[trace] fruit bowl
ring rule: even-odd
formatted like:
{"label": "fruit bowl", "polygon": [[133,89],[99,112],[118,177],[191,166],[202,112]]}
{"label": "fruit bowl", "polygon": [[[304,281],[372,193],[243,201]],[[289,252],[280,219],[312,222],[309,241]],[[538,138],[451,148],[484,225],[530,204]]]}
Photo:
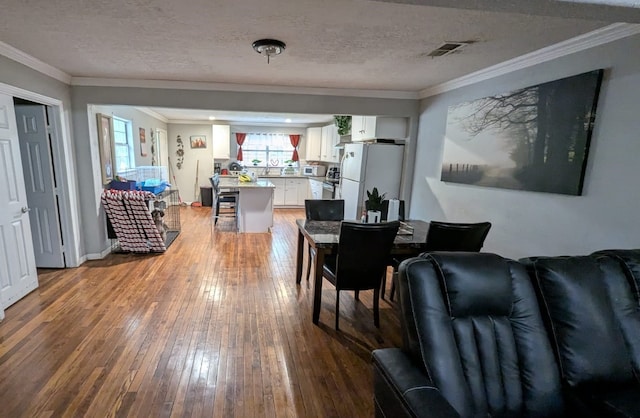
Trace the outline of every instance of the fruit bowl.
{"label": "fruit bowl", "polygon": [[240,175],[239,173],[238,180],[240,182],[251,182],[255,179],[249,174],[245,173],[241,173]]}

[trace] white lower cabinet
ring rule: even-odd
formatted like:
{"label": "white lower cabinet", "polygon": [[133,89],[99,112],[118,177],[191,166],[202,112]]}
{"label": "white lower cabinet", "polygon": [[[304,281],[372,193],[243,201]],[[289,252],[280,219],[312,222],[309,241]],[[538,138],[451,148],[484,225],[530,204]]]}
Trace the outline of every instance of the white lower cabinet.
{"label": "white lower cabinet", "polygon": [[268,178],[275,186],[274,191],[274,197],[273,202],[274,206],[283,206],[285,201],[285,178]]}
{"label": "white lower cabinet", "polygon": [[309,196],[309,180],[306,178],[270,178],[269,180],[275,185],[274,194],[274,206],[304,206],[304,202]]}
{"label": "white lower cabinet", "polygon": [[313,179],[309,179],[310,197],[312,199],[322,199],[323,183],[321,180]]}
{"label": "white lower cabinet", "polygon": [[304,206],[305,200],[309,198],[309,182],[307,178],[301,178],[295,180],[296,184],[297,204],[299,206]]}

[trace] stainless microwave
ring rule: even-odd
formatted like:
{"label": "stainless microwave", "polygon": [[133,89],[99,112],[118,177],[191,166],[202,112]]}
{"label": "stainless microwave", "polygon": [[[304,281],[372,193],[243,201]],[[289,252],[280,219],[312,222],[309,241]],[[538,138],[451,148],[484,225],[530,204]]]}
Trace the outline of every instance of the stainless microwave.
{"label": "stainless microwave", "polygon": [[325,176],[326,172],[326,166],[318,165],[309,165],[307,166],[303,166],[302,169],[302,174],[308,176],[314,176],[321,177]]}

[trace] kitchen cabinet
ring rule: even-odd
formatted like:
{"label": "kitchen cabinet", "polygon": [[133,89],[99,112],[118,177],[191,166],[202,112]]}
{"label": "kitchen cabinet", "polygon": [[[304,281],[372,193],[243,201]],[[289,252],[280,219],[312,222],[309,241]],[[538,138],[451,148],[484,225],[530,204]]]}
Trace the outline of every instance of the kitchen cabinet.
{"label": "kitchen cabinet", "polygon": [[212,139],[213,159],[230,159],[230,142],[231,138],[229,125],[212,125]]}
{"label": "kitchen cabinet", "polygon": [[311,127],[307,128],[306,135],[306,152],[305,156],[307,161],[321,161],[322,159],[321,153],[322,149],[322,127]]}
{"label": "kitchen cabinet", "polygon": [[407,137],[407,132],[408,118],[402,117],[359,116],[352,116],[352,141],[354,142],[378,139],[403,139]]}
{"label": "kitchen cabinet", "polygon": [[333,124],[325,126],[322,127],[321,140],[322,145],[321,156],[321,161],[333,163],[339,163],[339,150],[334,146],[339,143],[340,139],[338,134],[337,127]]}
{"label": "kitchen cabinet", "polygon": [[323,184],[322,180],[314,179],[310,178],[309,180],[310,198],[313,199],[322,199]]}
{"label": "kitchen cabinet", "polygon": [[285,178],[269,178],[269,180],[275,185],[273,202],[274,206],[284,206],[285,198]]}
{"label": "kitchen cabinet", "polygon": [[304,200],[309,197],[309,183],[307,178],[297,177],[291,178],[268,178],[275,185],[274,194],[274,206],[304,206]]}

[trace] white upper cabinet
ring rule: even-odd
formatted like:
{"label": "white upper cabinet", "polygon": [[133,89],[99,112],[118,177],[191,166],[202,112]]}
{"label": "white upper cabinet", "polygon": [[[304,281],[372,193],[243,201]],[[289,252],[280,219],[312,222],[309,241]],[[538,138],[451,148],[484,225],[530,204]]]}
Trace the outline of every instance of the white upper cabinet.
{"label": "white upper cabinet", "polygon": [[337,128],[334,124],[332,124],[322,127],[321,142],[322,142],[321,151],[321,161],[335,163],[339,162],[339,150],[334,147],[339,143],[340,139]]}
{"label": "white upper cabinet", "polygon": [[212,125],[212,138],[213,158],[220,159],[230,159],[230,126],[226,125]]}
{"label": "white upper cabinet", "polygon": [[408,122],[408,118],[402,117],[357,116],[352,116],[352,130],[351,128],[352,141],[356,142],[377,139],[406,139],[408,130],[407,128]]}
{"label": "white upper cabinet", "polygon": [[311,127],[307,128],[306,135],[306,160],[311,161],[321,161],[322,159],[321,153],[322,147],[322,127]]}

